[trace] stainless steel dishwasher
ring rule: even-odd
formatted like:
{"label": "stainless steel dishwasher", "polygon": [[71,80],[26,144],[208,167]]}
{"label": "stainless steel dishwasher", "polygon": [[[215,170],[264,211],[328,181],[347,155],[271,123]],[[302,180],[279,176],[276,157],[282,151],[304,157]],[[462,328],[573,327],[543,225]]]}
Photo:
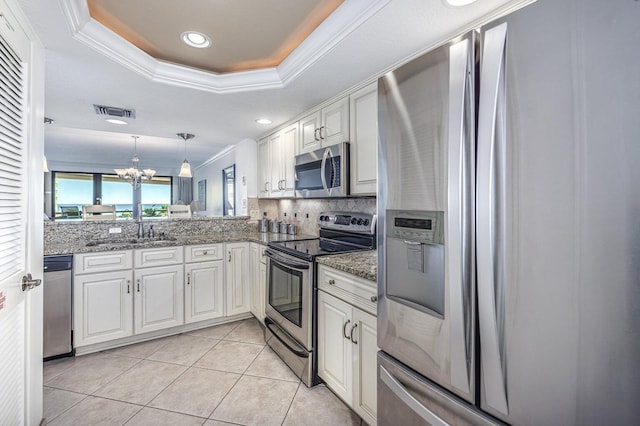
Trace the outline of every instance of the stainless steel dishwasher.
{"label": "stainless steel dishwasher", "polygon": [[44,295],[44,305],[43,356],[45,360],[73,355],[72,336],[72,269],[73,255],[53,255],[44,257],[44,278],[43,283]]}

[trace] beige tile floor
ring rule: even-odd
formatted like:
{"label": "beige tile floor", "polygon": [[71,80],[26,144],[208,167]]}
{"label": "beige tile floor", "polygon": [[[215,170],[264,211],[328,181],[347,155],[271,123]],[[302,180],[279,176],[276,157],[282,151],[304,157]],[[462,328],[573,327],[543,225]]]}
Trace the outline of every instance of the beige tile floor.
{"label": "beige tile floor", "polygon": [[210,426],[230,424],[247,425],[362,425],[361,419],[323,385],[307,388],[264,342],[262,327],[254,318],[88,355],[45,362],[44,367],[44,414],[48,425],[204,425]]}

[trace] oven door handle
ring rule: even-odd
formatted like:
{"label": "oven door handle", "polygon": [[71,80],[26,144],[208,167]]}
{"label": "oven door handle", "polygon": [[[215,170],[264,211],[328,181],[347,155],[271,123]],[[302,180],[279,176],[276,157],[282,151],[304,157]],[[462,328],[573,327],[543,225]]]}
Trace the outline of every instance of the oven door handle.
{"label": "oven door handle", "polygon": [[306,262],[296,262],[286,258],[277,254],[273,251],[269,249],[265,249],[265,255],[283,265],[292,268],[300,270],[301,269],[309,269],[309,264]]}
{"label": "oven door handle", "polygon": [[[287,342],[283,338],[279,336],[278,332],[280,329],[276,323],[272,320],[266,316],[265,321],[265,325],[278,340],[290,351],[299,357],[308,358],[309,356],[308,352],[298,349],[294,348]],[[279,329],[275,330],[271,327],[272,325]]]}

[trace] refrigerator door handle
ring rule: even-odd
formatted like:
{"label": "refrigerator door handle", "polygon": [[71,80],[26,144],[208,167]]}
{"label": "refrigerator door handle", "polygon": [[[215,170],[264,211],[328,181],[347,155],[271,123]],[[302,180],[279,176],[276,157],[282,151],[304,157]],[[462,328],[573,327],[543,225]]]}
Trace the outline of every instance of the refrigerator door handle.
{"label": "refrigerator door handle", "polygon": [[473,182],[470,168],[473,163],[473,154],[471,141],[473,125],[472,90],[472,49],[473,35],[450,46],[449,110],[448,201],[447,243],[448,267],[450,299],[449,303],[450,339],[451,384],[466,394],[471,394],[469,369],[471,365],[471,325],[470,320],[472,309],[470,305],[471,273],[473,254],[472,232],[473,192]]}
{"label": "refrigerator door handle", "polygon": [[504,367],[505,358],[501,350],[504,337],[498,322],[504,311],[504,301],[501,295],[501,287],[496,273],[503,261],[499,256],[501,248],[496,229],[501,223],[503,213],[500,204],[504,195],[499,192],[500,179],[504,172],[500,159],[504,144],[504,129],[501,114],[504,108],[505,72],[506,22],[485,32],[480,81],[480,96],[478,116],[477,207],[476,237],[478,310],[480,341],[484,391],[487,405],[501,413],[508,415],[508,408]]}
{"label": "refrigerator door handle", "polygon": [[422,404],[415,398],[410,393],[406,388],[387,371],[383,366],[379,366],[380,372],[380,378],[391,391],[428,424],[435,426],[449,426],[446,422]]}

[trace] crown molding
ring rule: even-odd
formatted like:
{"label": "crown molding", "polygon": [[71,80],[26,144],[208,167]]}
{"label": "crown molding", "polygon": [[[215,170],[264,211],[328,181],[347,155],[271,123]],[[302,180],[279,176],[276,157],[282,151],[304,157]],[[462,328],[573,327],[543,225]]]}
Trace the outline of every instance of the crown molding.
{"label": "crown molding", "polygon": [[73,38],[106,56],[112,60],[155,82],[221,94],[281,88],[293,81],[312,65],[329,52],[341,41],[392,0],[347,0],[333,13],[277,67],[232,73],[218,74],[158,60],[119,36],[95,20],[90,16],[86,0],[59,0],[66,20]]}

